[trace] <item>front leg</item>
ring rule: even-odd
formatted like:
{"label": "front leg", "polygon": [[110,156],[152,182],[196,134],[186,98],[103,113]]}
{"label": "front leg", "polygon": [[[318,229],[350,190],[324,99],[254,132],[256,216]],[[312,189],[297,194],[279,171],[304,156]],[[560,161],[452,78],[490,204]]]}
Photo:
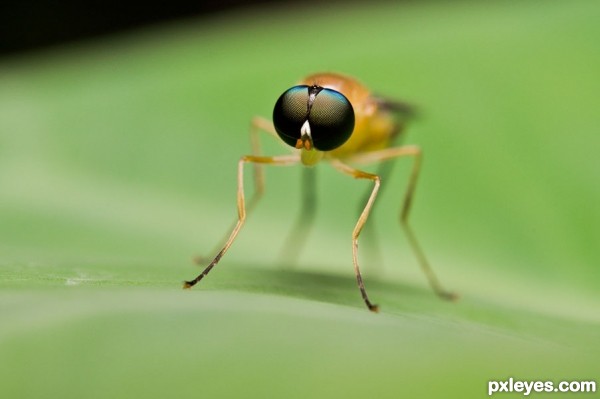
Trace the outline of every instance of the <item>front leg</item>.
{"label": "front leg", "polygon": [[361,275],[358,262],[358,238],[363,227],[368,217],[378,192],[380,185],[380,179],[378,175],[365,172],[351,167],[335,159],[331,161],[332,166],[343,173],[358,179],[367,179],[373,181],[374,185],[368,200],[363,210],[360,215],[358,220],[352,233],[353,265],[359,289],[363,299],[369,310],[378,313],[379,307],[371,302],[368,297]]}
{"label": "front leg", "polygon": [[[252,156],[261,157],[262,153],[260,143],[260,133],[263,132],[279,140],[272,123],[268,120],[258,116],[252,117],[250,128],[250,140]],[[246,212],[250,214],[264,193],[265,189],[265,182],[263,164],[258,162],[254,162],[254,189],[251,198],[247,201]],[[211,252],[214,253],[224,247],[229,238],[230,233],[226,233],[226,235],[219,241]],[[203,256],[197,256],[192,260],[199,265],[210,259]],[[238,224],[238,220],[235,220],[228,231],[234,230]]]}
{"label": "front leg", "polygon": [[220,260],[230,247],[236,238],[246,219],[246,208],[244,192],[244,165],[248,163],[264,165],[265,164],[281,166],[295,164],[300,161],[299,155],[275,156],[273,157],[248,155],[241,158],[238,163],[238,182],[237,199],[238,219],[224,244],[210,263],[195,279],[184,282],[184,288],[191,288],[206,276],[211,270]]}
{"label": "front leg", "polygon": [[400,157],[411,157],[413,161],[412,168],[400,212],[400,224],[408,239],[411,248],[416,258],[432,289],[440,298],[452,301],[458,299],[458,294],[447,291],[443,288],[428,261],[408,221],[409,214],[416,185],[419,175],[421,164],[422,154],[421,150],[418,146],[410,145],[389,148],[378,151],[357,155],[349,159],[349,161],[359,163],[368,163],[379,162]]}

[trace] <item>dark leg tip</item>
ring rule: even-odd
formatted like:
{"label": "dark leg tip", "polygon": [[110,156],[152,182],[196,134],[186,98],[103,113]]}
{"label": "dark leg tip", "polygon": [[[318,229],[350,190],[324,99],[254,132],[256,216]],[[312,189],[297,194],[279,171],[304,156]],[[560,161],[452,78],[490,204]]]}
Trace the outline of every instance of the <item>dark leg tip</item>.
{"label": "dark leg tip", "polygon": [[368,307],[370,311],[375,312],[373,313],[378,313],[379,311],[379,307],[378,305],[374,305],[369,303],[370,304],[367,304]]}
{"label": "dark leg tip", "polygon": [[184,290],[185,289],[189,289],[195,285],[195,282],[193,281],[185,281],[183,285]]}

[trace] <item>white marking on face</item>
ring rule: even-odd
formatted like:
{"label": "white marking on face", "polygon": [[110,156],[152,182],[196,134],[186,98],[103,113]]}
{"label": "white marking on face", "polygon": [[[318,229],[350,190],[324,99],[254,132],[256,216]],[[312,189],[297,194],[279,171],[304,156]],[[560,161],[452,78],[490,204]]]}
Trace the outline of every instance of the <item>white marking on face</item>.
{"label": "white marking on face", "polygon": [[301,131],[301,137],[302,137],[306,136],[312,140],[310,126],[308,121],[307,119],[303,125],[302,124]]}

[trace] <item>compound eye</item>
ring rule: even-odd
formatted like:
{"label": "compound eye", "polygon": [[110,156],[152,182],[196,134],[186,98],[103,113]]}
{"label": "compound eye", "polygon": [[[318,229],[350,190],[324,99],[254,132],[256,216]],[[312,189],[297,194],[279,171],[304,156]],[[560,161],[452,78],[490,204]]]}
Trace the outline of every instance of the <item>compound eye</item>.
{"label": "compound eye", "polygon": [[308,116],[312,139],[316,149],[323,151],[330,151],[344,144],[350,137],[354,129],[355,119],[353,108],[350,102],[343,94],[331,89],[323,88],[315,98]]}
{"label": "compound eye", "polygon": [[294,147],[301,135],[301,128],[308,118],[309,87],[305,85],[299,85],[291,88],[286,91],[280,96],[275,105],[273,112],[273,120],[276,131],[280,138],[287,144]]}

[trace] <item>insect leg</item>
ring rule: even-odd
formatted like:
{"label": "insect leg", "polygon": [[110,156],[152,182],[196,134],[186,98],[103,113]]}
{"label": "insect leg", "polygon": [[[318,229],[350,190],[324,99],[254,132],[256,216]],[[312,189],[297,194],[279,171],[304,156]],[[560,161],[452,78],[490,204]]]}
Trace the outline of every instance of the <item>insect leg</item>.
{"label": "insect leg", "polygon": [[184,288],[191,288],[209,273],[212,268],[216,265],[232,244],[238,234],[244,223],[246,218],[246,206],[244,196],[244,166],[246,163],[259,164],[266,164],[282,166],[283,165],[291,165],[299,162],[300,158],[296,155],[279,156],[273,157],[248,155],[241,158],[238,163],[238,182],[237,199],[238,219],[222,248],[218,252],[217,254],[205,269],[195,279],[184,282]]}
{"label": "insect leg", "polygon": [[[251,122],[250,133],[251,148],[253,156],[261,156],[262,154],[259,137],[259,132],[264,132],[279,140],[279,139],[272,123],[268,120],[261,117],[254,117]],[[262,163],[254,162],[254,191],[252,196],[248,203],[247,209],[249,213],[254,207],[264,193],[265,187],[265,183],[264,172]]]}
{"label": "insect leg", "polygon": [[[257,116],[251,119],[250,134],[251,150],[253,156],[261,156],[261,149],[259,137],[259,133],[264,132],[276,138],[277,136],[272,123],[268,120]],[[247,201],[246,212],[248,215],[252,211],[264,193],[265,189],[265,182],[263,164],[256,162],[254,164],[254,190],[251,198]],[[228,239],[228,232],[217,244],[211,252],[214,253],[224,246]],[[197,256],[192,260],[199,265],[205,263],[209,258],[202,256]],[[233,230],[238,222],[234,221],[228,231]]]}
{"label": "insect leg", "polygon": [[[366,224],[364,229],[366,234],[364,235],[363,242],[365,242],[365,248],[368,252],[367,256],[371,261],[370,267],[378,266],[377,267],[380,272],[380,266],[383,265],[383,258],[381,249],[378,238],[378,233],[374,218],[367,224]],[[383,181],[387,181],[387,178],[390,174],[394,165],[393,162],[385,162],[378,165],[375,172]],[[370,196],[372,190],[369,186],[365,192],[358,205],[357,209],[359,216],[362,211],[364,205]],[[379,189],[379,196],[385,190],[386,184]],[[374,204],[372,211],[376,208],[376,204]]]}
{"label": "insect leg", "polygon": [[413,197],[420,170],[422,155],[421,149],[417,146],[411,145],[395,147],[369,153],[358,155],[351,158],[352,162],[365,163],[383,161],[404,156],[409,156],[413,158],[413,163],[407,187],[400,211],[400,223],[407,237],[410,246],[420,266],[427,278],[430,285],[436,294],[443,299],[452,300],[458,299],[458,295],[447,291],[443,288],[425,256],[423,251],[408,221],[408,218],[411,207]]}
{"label": "insect leg", "polygon": [[374,182],[373,188],[366,204],[358,219],[352,234],[353,263],[359,289],[363,299],[370,311],[378,312],[378,306],[371,303],[366,292],[360,271],[358,261],[358,238],[363,227],[368,217],[378,192],[380,185],[380,179],[378,175],[365,172],[351,167],[338,160],[332,160],[331,163],[338,171],[358,179],[367,179]]}

